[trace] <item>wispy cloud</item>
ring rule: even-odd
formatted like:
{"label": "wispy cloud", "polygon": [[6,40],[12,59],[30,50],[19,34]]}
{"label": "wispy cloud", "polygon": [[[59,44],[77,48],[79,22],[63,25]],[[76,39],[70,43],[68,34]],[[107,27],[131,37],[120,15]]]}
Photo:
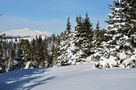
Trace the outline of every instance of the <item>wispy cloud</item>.
{"label": "wispy cloud", "polygon": [[13,16],[10,16],[6,17],[8,16],[4,17],[6,16],[0,18],[1,31],[10,29],[19,28],[31,28],[38,29],[52,33],[60,33],[60,32],[65,30],[65,20],[61,19],[57,19],[51,20],[53,19],[47,20],[33,20],[25,18]]}

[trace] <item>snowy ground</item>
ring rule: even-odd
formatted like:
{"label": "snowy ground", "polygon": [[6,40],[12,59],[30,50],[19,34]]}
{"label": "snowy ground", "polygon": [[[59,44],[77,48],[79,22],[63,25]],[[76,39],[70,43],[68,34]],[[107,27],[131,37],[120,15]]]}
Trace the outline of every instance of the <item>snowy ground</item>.
{"label": "snowy ground", "polygon": [[31,69],[27,70],[10,72],[11,73],[0,74],[0,90],[136,90],[136,69],[107,69],[103,70],[93,69],[93,66],[89,64],[85,64],[83,65],[79,65],[63,67],[56,68],[42,69]]}

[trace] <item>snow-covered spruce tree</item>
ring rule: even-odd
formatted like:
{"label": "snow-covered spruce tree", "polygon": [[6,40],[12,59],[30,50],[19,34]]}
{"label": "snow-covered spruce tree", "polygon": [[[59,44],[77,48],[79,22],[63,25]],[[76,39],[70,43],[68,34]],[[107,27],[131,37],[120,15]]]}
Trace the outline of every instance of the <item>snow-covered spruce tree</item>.
{"label": "snow-covered spruce tree", "polygon": [[136,0],[126,0],[126,4],[127,4],[125,9],[124,12],[125,13],[127,22],[126,25],[128,27],[129,31],[128,32],[128,36],[132,38],[130,39],[131,41],[131,45],[134,47],[136,47]]}
{"label": "snow-covered spruce tree", "polygon": [[126,26],[128,30],[128,35],[127,33],[129,40],[128,38],[130,45],[130,46],[132,49],[132,51],[129,57],[130,58],[122,61],[124,62],[122,62],[125,66],[126,67],[136,67],[136,58],[135,60],[136,56],[136,0],[125,0],[124,4],[125,2],[126,6],[125,4],[125,10],[122,12],[124,12],[126,16],[125,15],[126,19],[126,22],[127,20]]}
{"label": "snow-covered spruce tree", "polygon": [[15,44],[15,42],[14,44],[11,40],[10,42],[7,42],[7,48],[5,49],[7,49],[6,53],[7,51],[7,56],[6,56],[8,60],[7,59],[6,66],[6,70],[7,72],[10,71],[13,65],[13,64],[15,57],[15,46],[14,48]]}
{"label": "snow-covered spruce tree", "polygon": [[77,24],[75,28],[75,33],[74,31],[75,35],[75,45],[77,48],[75,53],[80,52],[83,54],[79,55],[80,56],[79,60],[76,61],[79,62],[83,61],[84,62],[87,57],[94,53],[93,50],[91,50],[93,46],[93,42],[92,44],[93,38],[93,33],[92,29],[93,31],[92,24],[90,21],[90,17],[89,19],[88,14],[86,14],[86,17],[82,19],[82,17],[80,16],[76,18],[76,22]]}
{"label": "snow-covered spruce tree", "polygon": [[[129,2],[126,0],[115,0],[113,5],[110,5],[110,9],[112,10],[111,14],[109,14],[109,18],[107,22],[108,24],[108,30],[106,34],[105,35],[105,41],[101,44],[103,44],[103,50],[96,54],[100,57],[99,59],[100,61],[96,66],[100,68],[122,67],[135,67],[136,65],[135,61],[134,48],[133,48],[131,43],[132,39],[132,33],[130,33],[132,27],[134,30],[133,25],[130,25],[130,20],[131,22],[132,18],[127,18],[133,16],[129,13],[132,13],[128,10],[131,8],[131,9],[135,7],[134,6],[130,7],[131,6]],[[136,19],[132,19],[135,21]],[[133,12],[135,12],[134,10]]]}
{"label": "snow-covered spruce tree", "polygon": [[64,31],[65,36],[66,36],[71,33],[71,28],[70,17],[68,17],[67,20],[67,24],[65,32]]}
{"label": "snow-covered spruce tree", "polygon": [[70,43],[73,38],[72,34],[71,33],[71,27],[70,20],[69,16],[67,20],[66,31],[65,29],[64,33],[61,34],[60,41],[60,45],[58,53],[57,64],[57,66],[62,66],[69,65],[70,56],[69,58],[69,56],[70,52],[68,52],[68,50],[71,51],[68,49],[70,49],[69,46],[70,48]]}
{"label": "snow-covered spruce tree", "polygon": [[21,40],[21,42],[20,43],[24,52],[24,68],[26,69],[34,67],[33,66],[33,65],[32,62],[33,64],[32,60],[32,56],[31,52],[32,54],[31,46],[31,42],[28,40]]}
{"label": "snow-covered spruce tree", "polygon": [[25,68],[24,67],[24,58],[23,51],[20,47],[18,50],[16,50],[15,60],[13,62],[11,68],[11,70],[16,70]]}
{"label": "snow-covered spruce tree", "polygon": [[37,54],[36,56],[37,52],[37,48],[36,44],[37,46],[36,39],[32,39],[30,46],[31,44],[30,48],[31,46],[30,51],[31,51],[30,56],[32,64],[32,67],[38,67],[37,62]]}
{"label": "snow-covered spruce tree", "polygon": [[1,63],[1,67],[5,68],[4,69],[4,71],[7,71],[8,67],[9,69],[11,58],[11,53],[12,45],[9,41],[8,43],[6,39],[8,38],[4,36],[6,35],[2,35],[2,36],[1,39],[2,37],[1,46],[1,52],[2,50],[1,55],[1,60],[0,61],[3,61]]}
{"label": "snow-covered spruce tree", "polygon": [[104,32],[105,30],[100,28],[99,21],[98,21],[96,25],[96,27],[93,31],[93,41],[94,47],[96,47],[100,46],[101,42],[102,41],[104,37],[102,36],[104,36]]}
{"label": "snow-covered spruce tree", "polygon": [[[92,45],[92,34],[93,36],[92,29],[92,25],[87,14],[86,13],[86,17],[84,19],[80,16],[76,18],[76,24],[75,31],[70,33],[66,35],[66,34],[63,35],[60,45],[60,49],[59,54],[60,54],[58,58],[58,65],[71,65],[80,63],[84,63],[86,62],[86,58],[92,54],[93,52],[91,51]],[[65,38],[66,37],[68,38]]]}
{"label": "snow-covered spruce tree", "polygon": [[59,47],[60,41],[60,37],[58,34],[57,37],[54,33],[51,37],[52,41],[51,45],[50,43],[48,48],[49,56],[49,61],[48,59],[49,63],[48,61],[48,66],[51,67],[57,64],[57,60]]}
{"label": "snow-covered spruce tree", "polygon": [[0,35],[0,73],[6,72],[5,71],[5,66],[6,68],[5,61],[3,58],[3,35]]}
{"label": "snow-covered spruce tree", "polygon": [[50,64],[48,60],[49,60],[49,54],[48,56],[47,46],[45,42],[44,43],[42,37],[40,37],[36,39],[36,53],[35,53],[37,65],[39,67],[48,67],[49,65],[47,64]]}
{"label": "snow-covered spruce tree", "polygon": [[37,65],[38,67],[42,67],[46,64],[44,64],[45,57],[43,52],[44,50],[42,41],[43,41],[41,37],[37,37],[36,40],[36,55]]}

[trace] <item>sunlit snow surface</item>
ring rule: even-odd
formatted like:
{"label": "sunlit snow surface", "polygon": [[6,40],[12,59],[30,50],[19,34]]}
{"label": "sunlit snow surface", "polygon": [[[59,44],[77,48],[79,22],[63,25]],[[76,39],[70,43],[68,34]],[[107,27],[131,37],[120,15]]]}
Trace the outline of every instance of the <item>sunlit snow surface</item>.
{"label": "sunlit snow surface", "polygon": [[46,69],[31,69],[19,71],[14,71],[9,73],[1,74],[0,75],[0,90],[136,90],[136,69],[102,69],[104,70],[95,69],[93,65],[89,64],[84,64],[82,65],[77,65],[73,66],[61,67],[57,68],[57,67]]}

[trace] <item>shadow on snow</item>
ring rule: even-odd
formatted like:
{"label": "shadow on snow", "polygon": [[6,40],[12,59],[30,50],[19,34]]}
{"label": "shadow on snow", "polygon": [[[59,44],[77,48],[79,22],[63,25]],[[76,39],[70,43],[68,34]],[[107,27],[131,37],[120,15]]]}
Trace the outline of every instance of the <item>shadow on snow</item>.
{"label": "shadow on snow", "polygon": [[[40,85],[47,83],[48,79],[49,80],[55,79],[55,76],[50,76],[49,74],[49,77],[46,73],[45,76],[44,76],[39,75],[47,71],[45,70],[47,69],[27,69],[29,70],[18,71],[20,70],[11,72],[8,73],[5,73],[0,75],[0,90],[28,90],[32,89],[32,88],[37,86]],[[46,75],[48,76],[47,78]],[[36,76],[33,76],[34,75]]]}

